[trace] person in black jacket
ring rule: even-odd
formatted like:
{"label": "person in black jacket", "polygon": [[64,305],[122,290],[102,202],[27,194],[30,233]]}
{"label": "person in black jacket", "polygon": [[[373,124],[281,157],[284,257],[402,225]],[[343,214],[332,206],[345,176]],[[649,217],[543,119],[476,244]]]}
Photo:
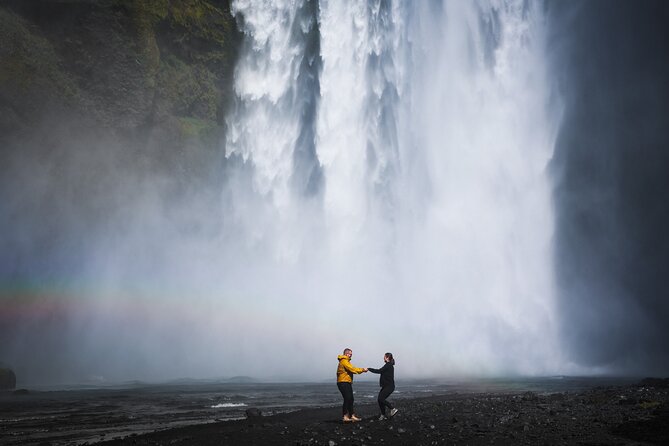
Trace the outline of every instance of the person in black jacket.
{"label": "person in black jacket", "polygon": [[386,399],[392,394],[395,389],[394,374],[394,366],[395,362],[392,353],[385,353],[384,358],[384,365],[381,369],[368,368],[369,372],[380,374],[380,383],[381,389],[378,395],[378,402],[381,412],[381,416],[379,417],[379,421],[387,419],[386,414],[386,408],[390,409],[389,417],[392,417],[399,411],[391,405]]}

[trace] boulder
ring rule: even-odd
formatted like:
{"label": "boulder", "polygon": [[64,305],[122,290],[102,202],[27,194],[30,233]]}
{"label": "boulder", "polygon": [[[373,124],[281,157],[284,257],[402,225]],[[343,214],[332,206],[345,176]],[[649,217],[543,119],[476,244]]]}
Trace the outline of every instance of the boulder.
{"label": "boulder", "polygon": [[256,408],[250,408],[245,411],[245,413],[247,418],[255,418],[262,417],[262,413],[260,409]]}
{"label": "boulder", "polygon": [[16,385],[16,377],[14,373],[11,369],[5,368],[0,368],[0,390],[11,390],[15,389]]}

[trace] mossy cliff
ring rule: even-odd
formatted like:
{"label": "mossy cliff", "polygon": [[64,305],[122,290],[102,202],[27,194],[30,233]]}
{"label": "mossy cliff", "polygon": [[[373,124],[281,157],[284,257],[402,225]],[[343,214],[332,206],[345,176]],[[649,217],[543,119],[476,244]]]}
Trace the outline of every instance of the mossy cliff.
{"label": "mossy cliff", "polygon": [[124,233],[135,233],[157,250],[165,234],[199,233],[206,237],[220,226],[221,189],[226,179],[223,141],[226,110],[231,101],[233,72],[240,36],[226,0],[1,0],[0,7],[0,207],[1,247],[8,254],[4,280],[63,280],[63,271],[77,279],[105,245],[117,246]]}
{"label": "mossy cliff", "polygon": [[231,95],[232,75],[239,36],[227,1],[203,0],[32,0],[5,0],[0,6],[0,141],[15,140],[23,132],[33,132],[46,120],[63,120],[66,115],[69,127],[78,122],[82,132],[94,129],[154,159],[173,159],[173,152],[183,152],[184,145],[200,151],[210,148],[221,135],[225,111]]}
{"label": "mossy cliff", "polygon": [[0,4],[0,204],[0,227],[5,228],[0,243],[12,259],[7,275],[15,280],[61,277],[64,264],[69,272],[85,270],[101,244],[110,243],[126,231],[159,238],[156,226],[166,233],[213,234],[220,225],[221,188],[225,180],[225,160],[223,143],[225,115],[232,96],[233,72],[240,36],[226,0],[3,0]]}

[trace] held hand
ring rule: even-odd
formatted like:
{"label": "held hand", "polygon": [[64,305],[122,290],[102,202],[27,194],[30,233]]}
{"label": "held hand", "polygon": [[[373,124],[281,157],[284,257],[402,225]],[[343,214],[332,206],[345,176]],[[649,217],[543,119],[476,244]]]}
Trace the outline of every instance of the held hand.
{"label": "held hand", "polygon": [[363,371],[364,372],[368,372],[368,368],[364,368]]}

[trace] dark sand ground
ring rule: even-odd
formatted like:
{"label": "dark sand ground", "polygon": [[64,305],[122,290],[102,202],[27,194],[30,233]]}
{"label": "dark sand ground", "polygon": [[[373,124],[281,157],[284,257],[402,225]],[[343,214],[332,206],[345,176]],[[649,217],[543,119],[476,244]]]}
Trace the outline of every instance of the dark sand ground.
{"label": "dark sand ground", "polygon": [[669,380],[660,380],[644,380],[640,384],[621,387],[602,387],[576,393],[537,394],[530,392],[511,394],[495,394],[489,393],[436,396],[423,399],[398,400],[399,413],[392,420],[378,421],[378,407],[374,405],[360,405],[355,408],[364,421],[354,424],[342,424],[339,407],[307,410],[267,417],[253,417],[243,420],[179,428],[108,441],[105,445],[392,445],[425,445],[456,444],[479,445],[519,444],[528,445],[542,444],[561,445],[669,445]]}

